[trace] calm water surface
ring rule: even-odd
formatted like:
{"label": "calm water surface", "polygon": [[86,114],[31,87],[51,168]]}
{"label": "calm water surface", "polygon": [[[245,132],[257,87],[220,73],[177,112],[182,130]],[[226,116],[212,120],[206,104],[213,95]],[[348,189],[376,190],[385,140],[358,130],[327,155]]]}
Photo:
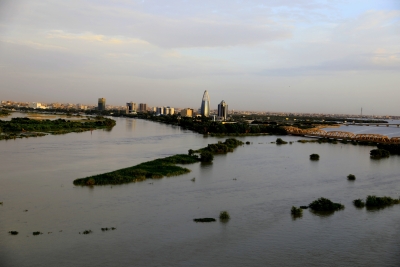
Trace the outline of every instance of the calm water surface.
{"label": "calm water surface", "polygon": [[[240,140],[253,142],[238,148],[232,153],[216,156],[213,163],[208,165],[196,164],[186,166],[193,171],[186,175],[117,186],[76,187],[71,183],[74,179],[127,167],[146,161],[179,153],[186,153],[189,148],[196,149],[223,139],[209,138],[178,128],[147,121],[120,118],[112,131],[99,130],[91,132],[4,141],[0,141],[0,202],[4,203],[0,208],[0,266],[241,266],[400,266],[400,205],[376,211],[358,210],[350,203],[357,198],[364,198],[369,194],[399,197],[400,157],[396,156],[376,161],[369,158],[370,147],[338,144],[296,144],[279,146],[269,143],[276,140],[276,136],[245,137]],[[291,206],[305,205],[322,196],[345,205],[346,209],[327,216],[320,216],[305,210],[301,218],[294,220],[290,214]],[[218,217],[221,210],[228,210],[231,215],[230,222],[194,223],[191,219],[202,217]],[[308,156],[317,152],[321,157],[318,162],[311,162]],[[356,182],[348,182],[346,176],[351,173],[357,176]],[[115,231],[101,232],[101,227],[117,227]],[[90,229],[94,232],[87,236],[78,233]],[[12,230],[20,231],[18,236],[12,236],[7,233]],[[294,141],[300,138],[285,136],[283,140]],[[42,231],[43,235],[33,236],[32,231]],[[382,127],[388,132],[398,128]],[[348,127],[340,130],[350,131]]]}

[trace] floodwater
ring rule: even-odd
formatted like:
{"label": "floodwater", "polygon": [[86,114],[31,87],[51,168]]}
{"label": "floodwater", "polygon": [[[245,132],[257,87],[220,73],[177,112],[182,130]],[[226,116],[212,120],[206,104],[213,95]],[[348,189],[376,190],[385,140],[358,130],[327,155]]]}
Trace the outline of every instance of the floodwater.
{"label": "floodwater", "polygon": [[[370,195],[400,197],[400,156],[379,160],[371,160],[368,153],[372,147],[337,144],[297,143],[282,145],[271,144],[277,136],[241,137],[241,141],[250,141],[251,145],[245,145],[226,155],[216,155],[213,164],[193,164],[185,166],[193,171],[186,175],[115,186],[75,187],[72,183],[74,179],[127,167],[146,161],[179,153],[187,153],[188,149],[196,149],[224,139],[205,137],[179,128],[142,120],[117,118],[117,124],[111,131],[101,130],[90,132],[3,141],[0,142],[0,213],[0,266],[219,266],[400,266],[400,205],[378,210],[355,209],[352,200]],[[321,196],[346,205],[344,210],[323,216],[304,210],[302,218],[293,219],[289,213],[292,206],[307,205]],[[227,209],[231,216],[229,222],[195,223],[193,218],[210,217],[218,218],[219,212]],[[311,153],[318,153],[321,159],[316,162],[308,160]],[[346,176],[351,173],[356,175],[356,181],[348,182]],[[114,231],[101,232],[102,227],[117,227]],[[284,141],[295,141],[301,138],[283,136]],[[20,232],[15,237],[7,233],[13,230]],[[90,235],[79,234],[85,230],[93,230]],[[32,236],[33,231],[40,231],[44,235]]]}

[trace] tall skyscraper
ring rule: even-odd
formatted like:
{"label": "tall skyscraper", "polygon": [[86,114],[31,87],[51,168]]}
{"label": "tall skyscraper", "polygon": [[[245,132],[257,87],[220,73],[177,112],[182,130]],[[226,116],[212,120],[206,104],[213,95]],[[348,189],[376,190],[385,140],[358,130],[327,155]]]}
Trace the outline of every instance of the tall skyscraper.
{"label": "tall skyscraper", "polygon": [[205,90],[202,101],[201,106],[201,115],[204,116],[208,117],[210,113],[210,99],[207,90]]}
{"label": "tall skyscraper", "polygon": [[228,106],[223,99],[220,104],[218,106],[218,117],[222,117],[225,121],[227,118],[228,110]]}
{"label": "tall skyscraper", "polygon": [[106,110],[106,99],[104,98],[99,98],[98,101],[98,110],[101,111]]}

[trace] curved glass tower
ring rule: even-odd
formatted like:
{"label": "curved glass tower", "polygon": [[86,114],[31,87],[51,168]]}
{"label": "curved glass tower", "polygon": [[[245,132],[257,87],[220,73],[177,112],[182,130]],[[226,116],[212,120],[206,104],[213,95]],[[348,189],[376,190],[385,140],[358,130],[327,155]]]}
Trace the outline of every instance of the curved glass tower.
{"label": "curved glass tower", "polygon": [[210,99],[207,90],[205,90],[202,101],[201,106],[201,115],[204,116],[208,117],[210,113]]}

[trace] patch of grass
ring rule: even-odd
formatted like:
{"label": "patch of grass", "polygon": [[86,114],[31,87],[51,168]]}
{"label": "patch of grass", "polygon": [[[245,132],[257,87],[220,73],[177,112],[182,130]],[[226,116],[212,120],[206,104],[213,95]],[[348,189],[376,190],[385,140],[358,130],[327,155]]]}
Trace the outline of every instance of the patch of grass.
{"label": "patch of grass", "polygon": [[198,158],[183,154],[179,154],[173,156],[142,163],[135,166],[122,169],[107,173],[92,176],[75,180],[73,185],[109,185],[143,181],[144,180],[150,178],[154,179],[158,178],[174,176],[189,173],[189,169],[174,165],[177,164],[188,164],[198,162]]}
{"label": "patch of grass", "polygon": [[[213,158],[213,154],[222,153],[226,153],[231,151],[238,146],[244,143],[231,137],[224,142],[219,142],[216,144],[210,144],[206,147],[195,151],[191,149],[188,152],[189,155],[183,154],[179,154],[172,156],[142,163],[134,166],[102,174],[87,177],[74,180],[74,185],[88,186],[101,185],[112,185],[143,181],[147,179],[158,179],[164,177],[168,177],[182,175],[190,172],[190,170],[176,165],[179,164],[192,164],[200,161],[205,162],[211,162]],[[200,153],[200,159],[198,155],[194,153]]]}
{"label": "patch of grass", "polygon": [[350,173],[347,177],[348,180],[352,181],[356,180],[356,179],[355,175],[351,174]]}
{"label": "patch of grass", "polygon": [[357,199],[353,200],[354,207],[355,206],[358,208],[363,208],[365,206],[365,202],[361,199]]}
{"label": "patch of grass", "polygon": [[300,208],[298,208],[294,206],[292,206],[291,211],[291,215],[296,216],[301,216],[303,212],[304,211]]}
{"label": "patch of grass", "polygon": [[230,219],[230,216],[228,212],[226,211],[221,211],[219,217],[221,220],[226,220]]}
{"label": "patch of grass", "polygon": [[335,203],[330,200],[322,197],[318,199],[309,204],[309,208],[313,210],[313,211],[322,212],[326,212],[337,211],[343,209],[344,209],[344,205],[343,205],[339,203]]}
{"label": "patch of grass", "polygon": [[212,222],[217,221],[213,218],[196,218],[198,219],[193,219],[194,222]]}
{"label": "patch of grass", "polygon": [[310,160],[316,161],[319,160],[320,156],[317,154],[311,154],[310,156]]}

